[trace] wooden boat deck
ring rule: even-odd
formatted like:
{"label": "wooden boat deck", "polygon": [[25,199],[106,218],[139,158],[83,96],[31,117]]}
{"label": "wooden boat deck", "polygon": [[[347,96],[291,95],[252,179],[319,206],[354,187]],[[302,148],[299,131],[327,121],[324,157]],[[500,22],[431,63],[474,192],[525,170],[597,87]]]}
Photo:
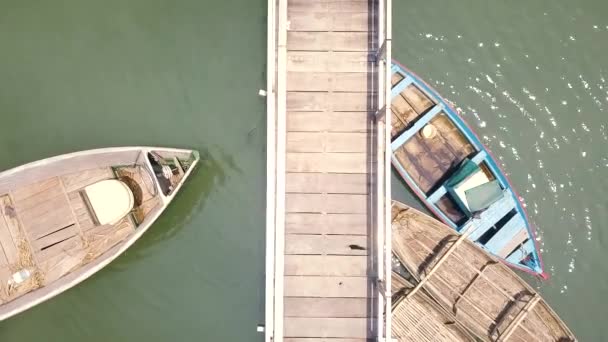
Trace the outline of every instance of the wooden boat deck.
{"label": "wooden boat deck", "polygon": [[[424,138],[419,134],[414,134],[405,143],[394,150],[395,156],[406,170],[417,183],[420,189],[427,194],[441,185],[446,178],[465,158],[469,157],[475,152],[474,148],[440,108],[435,105],[438,105],[414,84],[405,84],[401,82],[407,82],[402,74],[397,73],[393,74],[393,99],[391,104],[392,116],[392,129],[391,133],[394,140],[411,127],[423,117],[428,114],[434,116],[428,121],[438,130],[433,138]],[[448,201],[443,201],[442,204],[449,206]],[[437,114],[430,113],[434,110],[439,110]],[[456,215],[456,210],[449,210]]]}
{"label": "wooden boat deck", "polygon": [[444,308],[455,313],[455,318],[476,336],[483,340],[500,341],[574,341],[575,338],[565,325],[535,291],[507,267],[465,238],[441,223],[411,208],[396,203],[393,213],[393,252],[419,283],[408,295],[415,295],[417,290],[426,291]]}
{"label": "wooden boat deck", "polygon": [[267,285],[267,301],[266,340],[298,342],[327,341],[364,341],[377,338],[382,322],[380,290],[378,286],[379,272],[377,223],[378,175],[378,148],[377,126],[375,116],[379,105],[377,83],[385,75],[378,75],[376,55],[378,51],[377,33],[379,2],[374,0],[281,0],[269,3],[270,9],[276,4],[276,32],[269,31],[269,40],[275,34],[275,51],[269,50],[270,75],[277,73],[269,88],[269,133],[269,153],[277,162],[269,164],[269,218],[276,220],[270,224],[270,257],[268,269],[274,268],[273,277]]}
{"label": "wooden boat deck", "polygon": [[[0,304],[11,300],[23,294],[55,281],[75,268],[91,261],[111,247],[124,239],[135,230],[136,224],[128,215],[115,225],[95,225],[94,220],[80,191],[87,186],[101,180],[117,178],[110,167],[93,169],[51,178],[22,187],[0,196],[0,276]],[[17,287],[8,284],[13,274],[27,268],[33,276]],[[158,204],[158,197],[143,191],[149,207]],[[141,178],[135,181],[143,185]]]}

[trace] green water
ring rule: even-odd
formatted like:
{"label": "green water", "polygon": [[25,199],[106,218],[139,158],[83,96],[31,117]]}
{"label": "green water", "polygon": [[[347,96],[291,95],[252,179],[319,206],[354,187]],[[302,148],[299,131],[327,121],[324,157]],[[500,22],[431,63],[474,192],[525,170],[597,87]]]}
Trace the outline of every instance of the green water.
{"label": "green water", "polygon": [[[262,341],[255,325],[263,321],[265,176],[265,101],[256,94],[265,84],[266,1],[59,0],[55,1],[0,0],[0,169],[67,152],[97,147],[131,145],[162,145],[200,149],[205,160],[181,194],[148,233],[122,257],[81,285],[23,314],[0,323],[0,341]],[[478,1],[394,1],[394,56],[432,84],[465,112],[465,117],[507,169],[512,180],[527,203],[531,218],[539,228],[545,263],[553,278],[544,284],[529,278],[584,342],[608,340],[607,312],[608,268],[605,258],[607,210],[608,124],[608,61],[608,3],[603,0],[569,1]],[[411,197],[395,178],[395,197],[411,201]]]}

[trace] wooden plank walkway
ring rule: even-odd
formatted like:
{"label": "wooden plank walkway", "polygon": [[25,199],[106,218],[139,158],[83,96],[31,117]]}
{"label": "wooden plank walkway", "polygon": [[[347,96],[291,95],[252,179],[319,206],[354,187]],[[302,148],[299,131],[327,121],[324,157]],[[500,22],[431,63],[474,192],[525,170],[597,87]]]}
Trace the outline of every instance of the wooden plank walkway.
{"label": "wooden plank walkway", "polygon": [[384,136],[378,137],[379,126],[376,116],[386,94],[379,92],[378,82],[384,82],[384,69],[378,69],[378,25],[381,0],[269,0],[268,164],[268,202],[266,341],[310,342],[326,340],[356,342],[376,340],[384,333],[385,288],[379,284],[388,280],[383,276],[385,252],[382,220],[386,196],[383,164],[386,147]]}

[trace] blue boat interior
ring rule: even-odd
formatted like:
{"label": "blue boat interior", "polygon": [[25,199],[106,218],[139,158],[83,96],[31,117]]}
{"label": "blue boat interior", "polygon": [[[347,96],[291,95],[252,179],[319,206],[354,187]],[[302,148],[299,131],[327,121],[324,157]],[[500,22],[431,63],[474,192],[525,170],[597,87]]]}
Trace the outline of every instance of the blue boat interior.
{"label": "blue boat interior", "polygon": [[526,215],[505,177],[479,140],[462,120],[443,99],[416,76],[394,63],[392,69],[392,100],[391,105],[393,165],[408,184],[437,216],[459,232],[468,234],[470,239],[495,255],[520,268],[539,274],[543,271]]}

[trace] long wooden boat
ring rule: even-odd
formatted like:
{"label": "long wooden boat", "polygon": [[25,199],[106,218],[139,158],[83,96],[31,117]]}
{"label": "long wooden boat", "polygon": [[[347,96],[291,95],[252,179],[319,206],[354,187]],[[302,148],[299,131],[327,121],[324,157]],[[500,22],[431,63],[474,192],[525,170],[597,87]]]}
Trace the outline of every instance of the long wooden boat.
{"label": "long wooden boat", "polygon": [[136,241],[151,225],[169,204],[199,161],[197,151],[178,149],[142,147],[123,147],[92,150],[67,154],[34,162],[0,173],[0,321],[7,318],[55,296],[84,280],[112,261]]}
{"label": "long wooden boat", "polygon": [[533,226],[529,222],[525,209],[507,178],[484,145],[458,114],[439,94],[412,72],[394,61],[392,68],[392,161],[395,168],[408,185],[434,214],[445,223],[460,232],[466,232],[471,240],[517,269],[547,278],[536,240]]}
{"label": "long wooden boat", "polygon": [[393,305],[392,316],[392,338],[404,342],[414,341],[421,342],[446,342],[473,341],[474,337],[461,323],[456,320],[452,312],[442,307],[431,298],[428,294],[423,291],[419,291],[412,296],[406,296],[415,286],[397,273],[393,271],[391,284],[392,290]]}
{"label": "long wooden boat", "polygon": [[576,341],[575,337],[565,324],[540,296],[537,292],[498,259],[446,225],[422,213],[397,202],[393,202],[392,215],[392,244],[393,253],[417,281],[417,285],[406,294],[406,299],[424,290],[444,308],[454,313],[455,318],[478,338],[487,341]]}

